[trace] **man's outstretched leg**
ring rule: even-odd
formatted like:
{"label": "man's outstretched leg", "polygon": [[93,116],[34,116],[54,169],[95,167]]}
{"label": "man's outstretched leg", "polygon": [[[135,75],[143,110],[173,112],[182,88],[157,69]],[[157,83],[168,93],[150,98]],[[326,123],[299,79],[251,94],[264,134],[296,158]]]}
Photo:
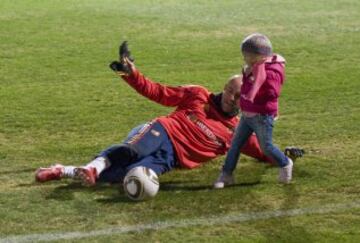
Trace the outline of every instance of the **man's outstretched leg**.
{"label": "man's outstretched leg", "polygon": [[61,164],[56,164],[52,166],[45,168],[39,168],[35,173],[35,180],[40,183],[56,180],[60,180],[66,178],[77,179],[82,181],[84,185],[88,186],[92,186],[96,184],[97,179],[103,171],[107,169],[110,165],[110,162],[108,162],[107,158],[101,156],[96,158],[90,162],[86,165],[81,167],[70,166],[66,166]]}
{"label": "man's outstretched leg", "polygon": [[45,168],[39,168],[35,173],[35,180],[38,182],[45,182],[55,180],[60,180],[64,178],[79,179],[86,185],[95,185],[96,179],[102,171],[106,169],[110,164],[106,160],[106,158],[102,157],[98,157],[86,165],[82,167],[69,166],[65,166],[61,164],[56,164],[52,166]]}
{"label": "man's outstretched leg", "polygon": [[94,186],[96,183],[96,181],[100,174],[101,173],[111,165],[107,158],[102,156],[99,156],[85,166],[83,167],[78,167],[74,168],[74,178],[82,181],[84,185],[89,186]]}
{"label": "man's outstretched leg", "polygon": [[112,146],[100,153],[97,158],[96,158],[85,166],[81,167],[65,166],[59,164],[46,168],[41,168],[37,170],[35,177],[36,181],[40,182],[44,182],[52,180],[58,180],[67,177],[79,179],[86,185],[90,186],[94,185],[102,172],[107,175],[100,181],[117,182],[122,180],[115,180],[115,176],[123,177],[126,173],[126,169],[130,165],[138,162],[142,159],[162,149],[163,145],[168,143],[172,146],[168,136],[162,125],[157,122],[153,122],[139,126],[133,129],[123,143]]}
{"label": "man's outstretched leg", "polygon": [[[165,130],[161,124],[157,122],[151,122],[137,127],[133,129],[123,143],[113,146],[100,153],[99,157],[94,160],[84,167],[79,167],[75,169],[75,177],[81,180],[86,185],[93,186],[97,180],[111,182],[121,182],[129,166],[137,163],[143,159],[160,150],[161,150],[165,143],[169,143],[169,138]],[[104,172],[103,176],[99,177],[102,172]]]}
{"label": "man's outstretched leg", "polygon": [[[84,166],[68,166],[60,164],[56,164],[52,166],[43,168],[39,168],[35,173],[35,180],[40,183],[56,180],[60,180],[64,178],[77,179],[82,181],[84,185],[89,186],[95,185],[97,180],[102,172],[106,171],[106,177],[109,178],[109,174],[114,174],[110,179],[104,180],[104,182],[114,182],[116,181],[114,177],[115,174],[118,175],[121,167],[114,167],[110,168],[111,164],[106,157],[99,156]],[[109,168],[110,171],[106,170]]]}
{"label": "man's outstretched leg", "polygon": [[43,168],[39,168],[35,173],[35,180],[38,182],[45,182],[55,180],[60,180],[63,178],[73,178],[74,176],[74,171],[75,167],[73,166],[65,166],[61,164],[56,164],[54,165],[49,167]]}

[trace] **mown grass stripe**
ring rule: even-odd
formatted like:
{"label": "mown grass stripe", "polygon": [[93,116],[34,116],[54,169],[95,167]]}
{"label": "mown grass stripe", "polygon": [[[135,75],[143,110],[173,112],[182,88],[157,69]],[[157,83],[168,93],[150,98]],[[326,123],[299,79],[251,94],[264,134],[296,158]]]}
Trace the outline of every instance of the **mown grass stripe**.
{"label": "mown grass stripe", "polygon": [[64,232],[46,233],[11,236],[0,239],[0,242],[26,242],[43,241],[66,240],[102,236],[108,236],[133,232],[141,232],[147,230],[161,230],[169,228],[175,228],[195,226],[209,226],[223,224],[271,219],[274,218],[298,216],[305,215],[322,214],[333,213],[345,210],[351,210],[360,208],[360,201],[354,201],[356,202],[337,204],[330,204],[319,207],[313,207],[284,210],[275,210],[258,212],[240,213],[221,216],[213,216],[180,220],[174,220],[155,222],[147,224],[141,224],[129,226],[114,227],[110,227],[106,229],[96,230],[85,232],[76,231],[72,232]]}

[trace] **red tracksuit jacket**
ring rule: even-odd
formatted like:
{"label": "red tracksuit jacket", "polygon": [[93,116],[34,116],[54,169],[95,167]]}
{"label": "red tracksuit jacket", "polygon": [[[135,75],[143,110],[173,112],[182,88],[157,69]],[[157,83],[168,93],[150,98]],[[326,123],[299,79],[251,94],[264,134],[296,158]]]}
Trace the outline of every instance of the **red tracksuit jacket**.
{"label": "red tracksuit jacket", "polygon": [[[183,167],[188,168],[194,168],[218,156],[226,153],[229,148],[234,130],[239,120],[237,116],[230,118],[223,115],[209,97],[212,95],[205,87],[193,85],[175,87],[167,86],[154,82],[142,75],[137,69],[130,76],[123,76],[124,80],[139,93],[149,99],[165,106],[171,106],[176,107],[175,111],[166,116],[157,117],[156,120],[162,124],[171,140],[175,150],[179,164]],[[260,149],[256,136],[251,136],[246,144],[241,151],[243,153],[260,160],[269,161]]]}

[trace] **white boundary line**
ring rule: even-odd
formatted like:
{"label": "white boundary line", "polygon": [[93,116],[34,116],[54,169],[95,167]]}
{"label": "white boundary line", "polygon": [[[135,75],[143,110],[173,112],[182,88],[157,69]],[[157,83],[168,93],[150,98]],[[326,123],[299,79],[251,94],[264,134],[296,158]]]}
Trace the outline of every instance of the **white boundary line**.
{"label": "white boundary line", "polygon": [[195,226],[208,226],[233,223],[238,222],[243,222],[263,220],[275,218],[319,214],[335,213],[340,211],[356,209],[360,208],[360,201],[355,201],[350,203],[334,204],[328,204],[321,207],[313,207],[284,210],[278,210],[244,213],[238,213],[221,216],[214,216],[194,218],[179,220],[160,221],[147,224],[141,224],[129,226],[110,227],[105,229],[89,231],[87,232],[76,231],[72,232],[63,232],[45,233],[21,235],[16,235],[0,238],[0,243],[7,242],[7,243],[14,242],[34,242],[43,241],[68,240],[100,236],[108,236],[133,232],[141,232],[147,230],[161,230],[171,228],[175,228]]}

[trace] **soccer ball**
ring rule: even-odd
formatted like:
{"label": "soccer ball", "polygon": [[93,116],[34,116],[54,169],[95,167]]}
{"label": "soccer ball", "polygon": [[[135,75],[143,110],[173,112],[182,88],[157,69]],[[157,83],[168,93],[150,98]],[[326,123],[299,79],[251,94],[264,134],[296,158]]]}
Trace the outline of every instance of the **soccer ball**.
{"label": "soccer ball", "polygon": [[154,197],[157,193],[159,189],[159,184],[158,177],[154,171],[150,169],[143,166],[139,166],[131,169],[125,176],[123,184],[124,190],[127,196],[131,199],[135,201],[140,201],[148,199]]}

